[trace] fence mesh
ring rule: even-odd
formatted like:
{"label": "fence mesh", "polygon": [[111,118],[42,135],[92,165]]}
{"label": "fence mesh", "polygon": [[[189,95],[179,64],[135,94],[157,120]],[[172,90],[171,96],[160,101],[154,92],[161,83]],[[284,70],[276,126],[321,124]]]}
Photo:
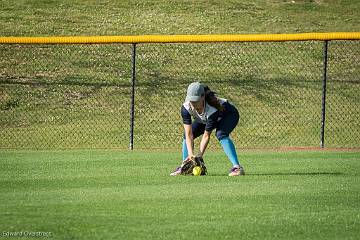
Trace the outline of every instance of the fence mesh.
{"label": "fence mesh", "polygon": [[[240,123],[232,134],[236,146],[246,148],[292,146],[319,146],[320,142],[323,60],[323,42],[317,41],[298,42],[275,42],[211,43],[137,44],[135,103],[134,148],[180,148],[182,136],[182,123],[180,115],[180,108],[185,97],[187,85],[195,80],[209,85],[221,97],[229,99],[240,110]],[[0,148],[127,148],[129,144],[132,65],[131,60],[132,44],[52,45],[5,45],[0,45]],[[329,48],[328,82],[325,142],[325,147],[359,147],[360,131],[359,114],[359,57],[360,41],[330,41]],[[220,146],[213,136],[210,146],[216,148]]]}
{"label": "fence mesh", "polygon": [[329,72],[328,82],[326,119],[325,140],[326,146],[331,147],[360,147],[360,41],[331,41],[329,44],[329,60],[328,64]]}
{"label": "fence mesh", "polygon": [[126,148],[128,144],[129,120],[125,120],[128,116],[130,100],[131,56],[131,47],[127,45],[13,45],[9,46],[3,45],[1,49],[1,83],[0,87],[1,97],[1,148],[71,148],[82,147],[86,148],[97,147],[113,147]]}

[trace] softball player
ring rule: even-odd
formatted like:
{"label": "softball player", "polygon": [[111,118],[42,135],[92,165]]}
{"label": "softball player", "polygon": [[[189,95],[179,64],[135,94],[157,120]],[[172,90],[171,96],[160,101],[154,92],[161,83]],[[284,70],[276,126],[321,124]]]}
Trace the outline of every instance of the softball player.
{"label": "softball player", "polygon": [[[216,128],[216,136],[223,148],[225,153],[229,159],[233,166],[230,171],[229,176],[239,176],[245,174],[243,167],[240,165],[235,148],[234,144],[229,135],[239,122],[239,114],[237,109],[225,99],[216,97],[214,92],[210,91],[208,87],[198,82],[194,82],[188,86],[186,99],[181,108],[181,115],[183,120],[184,130],[184,137],[182,147],[182,155],[183,162],[195,155],[194,154],[194,139],[203,134],[200,144],[200,151],[199,155],[203,155],[209,143],[211,132]],[[169,175],[175,176],[181,173],[181,166],[175,169],[176,170]],[[191,120],[193,116],[194,121]]]}

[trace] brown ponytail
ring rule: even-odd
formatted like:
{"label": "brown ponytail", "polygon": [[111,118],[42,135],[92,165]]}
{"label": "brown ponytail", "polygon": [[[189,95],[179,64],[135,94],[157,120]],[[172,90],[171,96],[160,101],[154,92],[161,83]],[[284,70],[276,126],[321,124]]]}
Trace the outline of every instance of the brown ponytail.
{"label": "brown ponytail", "polygon": [[214,107],[219,111],[224,111],[224,106],[222,106],[215,94],[216,94],[215,92],[211,91],[209,87],[206,85],[204,85],[205,95],[205,100],[210,106]]}

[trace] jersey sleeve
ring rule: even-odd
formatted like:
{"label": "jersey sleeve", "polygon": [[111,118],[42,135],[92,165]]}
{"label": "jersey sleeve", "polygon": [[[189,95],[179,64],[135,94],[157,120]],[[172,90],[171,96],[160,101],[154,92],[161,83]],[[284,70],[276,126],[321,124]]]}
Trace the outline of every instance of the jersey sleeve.
{"label": "jersey sleeve", "polygon": [[190,113],[188,111],[183,105],[181,108],[181,114],[183,122],[183,124],[190,125],[191,125],[192,122]]}
{"label": "jersey sleeve", "polygon": [[219,112],[217,111],[215,112],[211,115],[210,115],[206,124],[205,129],[206,131],[210,132],[216,128],[218,118],[219,114]]}

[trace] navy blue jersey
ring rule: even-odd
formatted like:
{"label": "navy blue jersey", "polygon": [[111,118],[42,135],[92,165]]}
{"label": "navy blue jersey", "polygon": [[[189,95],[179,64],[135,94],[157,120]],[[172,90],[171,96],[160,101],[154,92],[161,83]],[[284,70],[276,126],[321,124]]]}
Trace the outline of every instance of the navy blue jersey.
{"label": "navy blue jersey", "polygon": [[[189,125],[192,124],[192,117],[193,117],[195,121],[205,124],[205,130],[210,132],[215,129],[219,120],[220,114],[218,110],[214,107],[210,105],[205,102],[205,107],[204,111],[201,115],[194,109],[193,108],[190,102],[186,102],[182,105],[181,110],[181,115],[183,120],[183,124]],[[222,104],[228,101],[225,99],[219,99],[220,103]]]}

